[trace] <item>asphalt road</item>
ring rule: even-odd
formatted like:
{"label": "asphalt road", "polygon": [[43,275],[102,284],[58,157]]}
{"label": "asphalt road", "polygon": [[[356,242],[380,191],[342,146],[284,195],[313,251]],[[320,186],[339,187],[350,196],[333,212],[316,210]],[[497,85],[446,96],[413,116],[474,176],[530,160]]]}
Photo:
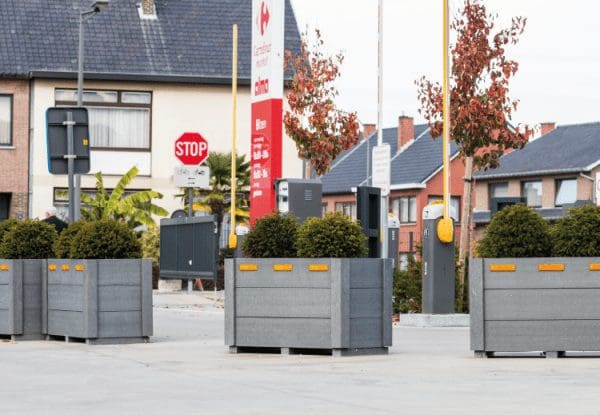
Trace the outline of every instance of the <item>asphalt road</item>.
{"label": "asphalt road", "polygon": [[344,357],[253,354],[230,355],[223,344],[223,311],[206,303],[187,306],[181,301],[167,309],[169,301],[159,299],[155,302],[162,307],[155,309],[155,336],[150,344],[111,346],[92,346],[51,342],[0,342],[0,413],[6,414],[342,414],[600,414],[600,358],[569,358],[565,359],[513,358],[475,359],[468,349],[468,328],[394,328],[394,346],[388,356]]}

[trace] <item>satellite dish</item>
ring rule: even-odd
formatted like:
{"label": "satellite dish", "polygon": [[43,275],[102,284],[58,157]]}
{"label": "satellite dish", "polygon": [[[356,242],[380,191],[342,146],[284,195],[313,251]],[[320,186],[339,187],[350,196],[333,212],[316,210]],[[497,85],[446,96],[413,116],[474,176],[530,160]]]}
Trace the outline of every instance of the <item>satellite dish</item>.
{"label": "satellite dish", "polygon": [[178,209],[180,210],[175,210],[171,215],[171,217],[172,219],[177,218],[183,218],[188,216],[188,215],[184,210]]}

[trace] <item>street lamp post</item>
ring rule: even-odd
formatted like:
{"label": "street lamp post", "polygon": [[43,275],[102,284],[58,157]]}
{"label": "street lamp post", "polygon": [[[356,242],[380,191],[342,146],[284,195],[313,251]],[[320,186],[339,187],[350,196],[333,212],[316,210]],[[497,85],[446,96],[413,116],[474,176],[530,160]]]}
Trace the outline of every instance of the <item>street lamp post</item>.
{"label": "street lamp post", "polygon": [[[109,5],[109,0],[96,0],[89,9],[80,12],[79,29],[78,65],[77,90],[77,107],[83,107],[83,78],[84,56],[84,23],[86,19],[101,11],[103,9]],[[75,175],[74,192],[74,198],[75,202],[74,211],[74,220],[81,220],[81,210],[80,206],[81,194],[81,178],[79,174]]]}

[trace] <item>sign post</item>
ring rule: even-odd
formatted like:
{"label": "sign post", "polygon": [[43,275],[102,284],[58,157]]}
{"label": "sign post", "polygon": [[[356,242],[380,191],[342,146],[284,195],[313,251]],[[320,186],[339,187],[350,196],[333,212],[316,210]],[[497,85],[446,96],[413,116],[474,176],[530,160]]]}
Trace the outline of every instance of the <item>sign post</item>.
{"label": "sign post", "polygon": [[252,0],[252,54],[251,109],[251,169],[250,214],[251,223],[275,210],[276,199],[274,187],[274,180],[282,176],[282,116],[283,106],[284,16],[285,1],[281,0]]}

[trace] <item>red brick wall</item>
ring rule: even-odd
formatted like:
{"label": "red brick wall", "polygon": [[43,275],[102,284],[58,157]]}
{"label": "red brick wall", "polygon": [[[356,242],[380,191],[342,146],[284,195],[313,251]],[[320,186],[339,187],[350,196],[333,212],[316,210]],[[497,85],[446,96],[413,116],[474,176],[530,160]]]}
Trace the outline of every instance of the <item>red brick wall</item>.
{"label": "red brick wall", "polygon": [[[416,224],[401,225],[399,236],[399,252],[409,252],[410,232],[413,232],[413,249],[421,243],[422,227],[422,210],[427,205],[429,196],[441,196],[443,192],[443,181],[442,172],[441,170],[428,181],[426,189],[395,190],[391,192],[390,200],[402,196],[415,196],[417,199],[417,220]],[[460,197],[461,210],[460,215],[462,217],[463,178],[465,172],[464,165],[461,159],[457,157],[450,164],[451,172],[450,189],[451,195]],[[350,201],[355,201],[356,199],[354,194],[345,195],[323,196],[323,203],[327,203],[327,212],[333,212],[335,208],[335,202]],[[456,226],[455,239],[458,244],[460,230],[460,226]]]}
{"label": "red brick wall", "polygon": [[29,81],[15,80],[8,80],[0,79],[0,94],[8,94],[13,95],[12,128],[12,148],[0,148],[0,193],[11,193],[10,217],[16,217],[20,215],[28,217],[28,180],[29,138]]}

